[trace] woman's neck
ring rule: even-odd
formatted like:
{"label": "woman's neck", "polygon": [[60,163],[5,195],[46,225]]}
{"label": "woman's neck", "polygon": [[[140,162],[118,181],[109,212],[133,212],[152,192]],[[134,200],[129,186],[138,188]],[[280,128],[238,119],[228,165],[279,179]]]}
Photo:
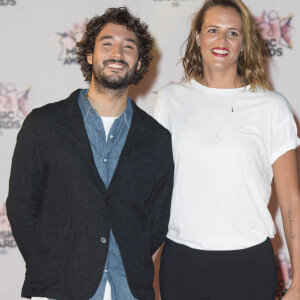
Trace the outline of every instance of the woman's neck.
{"label": "woman's neck", "polygon": [[239,88],[243,86],[241,78],[238,74],[235,74],[235,76],[229,75],[231,76],[226,75],[221,72],[218,73],[210,74],[204,74],[203,78],[199,79],[200,80],[196,79],[199,83],[208,87],[215,88],[224,89],[228,89]]}

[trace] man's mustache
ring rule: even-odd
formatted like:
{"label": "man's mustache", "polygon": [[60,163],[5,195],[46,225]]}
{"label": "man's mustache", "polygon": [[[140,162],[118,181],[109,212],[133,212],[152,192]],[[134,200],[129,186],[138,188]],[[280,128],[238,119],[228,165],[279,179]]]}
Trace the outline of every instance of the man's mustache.
{"label": "man's mustache", "polygon": [[126,68],[129,68],[129,64],[123,60],[121,59],[119,60],[111,59],[109,60],[105,60],[104,59],[103,64],[106,65],[109,63],[120,63],[126,66],[128,67]]}

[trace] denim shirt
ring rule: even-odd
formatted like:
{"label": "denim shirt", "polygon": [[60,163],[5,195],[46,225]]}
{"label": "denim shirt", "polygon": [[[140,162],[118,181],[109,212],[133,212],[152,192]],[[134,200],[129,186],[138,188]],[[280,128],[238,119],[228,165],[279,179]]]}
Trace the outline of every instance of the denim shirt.
{"label": "denim shirt", "polygon": [[[88,88],[80,92],[78,99],[78,103],[82,113],[85,126],[92,150],[95,164],[100,175],[107,189],[115,170],[122,150],[126,140],[132,119],[133,111],[130,98],[128,98],[126,109],[114,122],[106,138],[104,127],[101,118],[96,110],[92,107],[87,98]],[[110,231],[110,239],[108,253],[104,271],[106,276],[103,276],[101,283],[107,280],[117,282],[126,280],[126,282],[119,283],[122,285],[127,284],[126,275],[118,246],[111,230]]]}

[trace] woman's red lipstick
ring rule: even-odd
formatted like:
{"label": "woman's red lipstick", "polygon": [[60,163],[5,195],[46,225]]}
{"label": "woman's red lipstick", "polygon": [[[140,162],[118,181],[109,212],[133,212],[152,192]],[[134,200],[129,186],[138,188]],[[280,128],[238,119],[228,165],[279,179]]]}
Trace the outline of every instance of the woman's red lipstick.
{"label": "woman's red lipstick", "polygon": [[229,50],[227,48],[217,47],[212,49],[211,50],[212,54],[218,57],[225,57],[229,54]]}

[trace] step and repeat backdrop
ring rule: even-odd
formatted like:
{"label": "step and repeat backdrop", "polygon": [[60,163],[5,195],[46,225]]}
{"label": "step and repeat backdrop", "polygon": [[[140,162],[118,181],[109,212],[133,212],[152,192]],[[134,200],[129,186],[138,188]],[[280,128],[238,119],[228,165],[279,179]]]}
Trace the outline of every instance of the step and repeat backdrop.
{"label": "step and repeat backdrop", "polygon": [[[19,300],[21,287],[25,271],[25,265],[14,241],[6,214],[5,203],[7,195],[11,160],[17,134],[25,117],[33,108],[65,98],[76,88],[87,88],[76,60],[75,42],[80,40],[87,23],[92,17],[103,13],[106,8],[126,6],[148,24],[156,40],[156,46],[154,50],[154,58],[149,73],[139,85],[130,90],[130,95],[142,109],[152,114],[156,94],[159,88],[169,83],[182,81],[183,77],[182,65],[178,62],[184,51],[184,43],[189,31],[192,16],[201,6],[204,0],[84,0],[0,0],[0,151],[0,299],[11,300]],[[296,0],[244,0],[253,13],[253,20],[258,23],[269,50],[268,72],[273,88],[286,96],[294,111],[297,120],[300,116],[300,59],[300,2]],[[291,274],[290,263],[275,195],[272,196],[270,209],[275,220],[277,229],[277,236],[273,241],[280,269],[279,280],[279,289],[289,285]]]}

